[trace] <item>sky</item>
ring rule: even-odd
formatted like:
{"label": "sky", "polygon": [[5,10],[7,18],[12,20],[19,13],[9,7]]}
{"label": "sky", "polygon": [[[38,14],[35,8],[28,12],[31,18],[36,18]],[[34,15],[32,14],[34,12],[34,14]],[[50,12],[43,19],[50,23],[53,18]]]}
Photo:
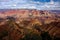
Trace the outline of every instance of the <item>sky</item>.
{"label": "sky", "polygon": [[60,0],[0,0],[0,9],[31,9],[44,10],[60,10]]}

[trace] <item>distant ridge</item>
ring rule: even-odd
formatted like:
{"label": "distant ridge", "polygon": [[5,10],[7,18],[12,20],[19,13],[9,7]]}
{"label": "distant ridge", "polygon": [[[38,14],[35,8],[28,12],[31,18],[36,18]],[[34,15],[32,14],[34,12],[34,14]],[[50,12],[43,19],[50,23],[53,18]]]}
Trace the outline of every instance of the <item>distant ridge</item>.
{"label": "distant ridge", "polygon": [[[15,10],[38,10],[36,9],[0,9],[0,12],[10,11]],[[54,13],[60,13],[60,10],[48,10],[46,11],[50,11]],[[43,10],[42,9],[42,11],[43,11]]]}

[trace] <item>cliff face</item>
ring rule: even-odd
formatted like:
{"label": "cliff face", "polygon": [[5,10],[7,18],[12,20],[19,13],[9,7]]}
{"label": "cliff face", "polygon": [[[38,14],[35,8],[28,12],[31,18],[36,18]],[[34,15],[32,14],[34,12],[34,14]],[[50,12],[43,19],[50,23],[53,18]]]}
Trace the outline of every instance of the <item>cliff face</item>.
{"label": "cliff face", "polygon": [[45,23],[49,23],[55,21],[56,21],[56,19],[60,17],[59,15],[60,15],[60,14],[55,14],[53,12],[45,10],[39,10],[31,9],[33,10],[25,9],[19,9],[21,10],[17,9],[15,10],[9,10],[1,12],[0,13],[0,18],[2,18],[7,19],[5,18],[9,16],[12,17],[19,19],[35,19],[36,18],[42,21],[45,21]]}
{"label": "cliff face", "polygon": [[[10,40],[8,39],[13,40],[19,40],[19,39],[24,37],[26,34],[33,33],[40,35],[41,34],[41,30],[42,31],[48,32],[51,36],[60,35],[59,32],[60,34],[59,30],[60,32],[60,19],[58,15],[57,17],[57,15],[52,13],[52,12],[44,10],[43,11],[41,10],[10,10],[0,13],[1,17],[0,19],[2,20],[0,23],[0,39],[2,36],[2,39]],[[2,17],[3,19],[4,20],[1,19]],[[2,13],[3,13],[3,14],[2,15]],[[5,35],[5,33],[6,33],[6,34]],[[8,34],[7,35],[7,33],[8,33]],[[2,35],[1,36],[1,34],[2,34]]]}

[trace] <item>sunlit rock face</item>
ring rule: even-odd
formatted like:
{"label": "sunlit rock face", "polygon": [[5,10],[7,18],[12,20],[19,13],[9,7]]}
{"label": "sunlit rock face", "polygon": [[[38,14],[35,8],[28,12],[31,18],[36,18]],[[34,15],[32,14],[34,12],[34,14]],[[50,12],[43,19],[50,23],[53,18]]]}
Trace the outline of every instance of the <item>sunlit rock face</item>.
{"label": "sunlit rock face", "polygon": [[[20,10],[9,10],[1,12],[0,13],[1,15],[6,16],[16,16],[17,15],[22,17],[22,16],[25,17],[32,16],[36,17],[45,16],[52,16],[50,15],[54,13],[50,13],[49,11],[44,11],[32,9],[33,10],[26,9],[22,9]],[[25,16],[23,16],[23,15],[24,15]]]}

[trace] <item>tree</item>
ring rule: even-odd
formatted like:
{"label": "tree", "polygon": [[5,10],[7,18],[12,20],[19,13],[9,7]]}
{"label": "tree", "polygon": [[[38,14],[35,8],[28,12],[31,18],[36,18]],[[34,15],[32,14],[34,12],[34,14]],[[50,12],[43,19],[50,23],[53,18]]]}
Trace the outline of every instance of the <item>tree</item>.
{"label": "tree", "polygon": [[29,33],[31,34],[26,34],[24,38],[21,40],[42,40],[42,37],[40,35]]}
{"label": "tree", "polygon": [[51,40],[52,39],[48,32],[42,32],[41,34],[42,40]]}
{"label": "tree", "polygon": [[4,39],[2,38],[8,36],[8,31],[4,30],[0,33],[0,40]]}

